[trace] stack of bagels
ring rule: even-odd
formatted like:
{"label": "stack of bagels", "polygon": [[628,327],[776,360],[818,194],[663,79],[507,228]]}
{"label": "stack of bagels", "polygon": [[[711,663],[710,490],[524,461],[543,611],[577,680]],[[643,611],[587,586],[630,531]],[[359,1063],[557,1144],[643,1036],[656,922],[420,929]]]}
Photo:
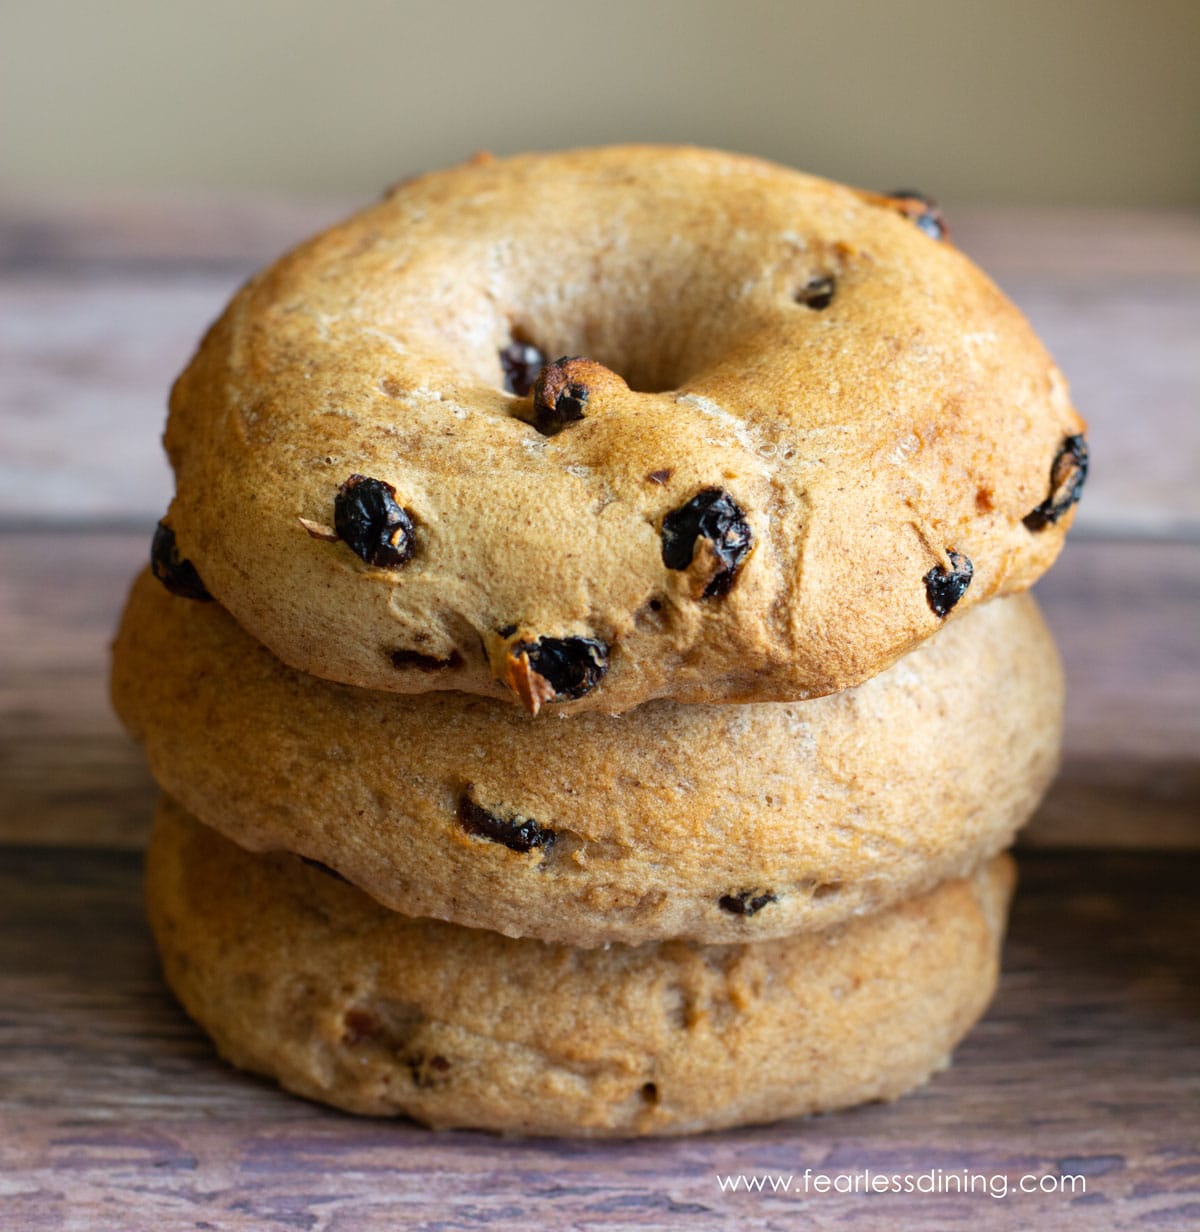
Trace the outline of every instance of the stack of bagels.
{"label": "stack of bagels", "polygon": [[940,1068],[992,996],[1014,871],[1005,850],[1046,789],[1058,762],[1062,685],[1055,647],[1027,590],[1058,554],[1086,473],[1086,445],[1062,377],[1016,309],[952,244],[937,208],[917,194],[871,195],[753,159],[688,148],[623,147],[472,162],[397,185],[381,202],[299,247],[241,288],[174,387],[165,439],[177,490],[113,647],[114,702],[164,792],[148,851],[148,911],[169,984],[226,1058],[303,1095],[361,1113],[402,1113],[431,1125],[576,1135],[677,1134],[897,1097]]}

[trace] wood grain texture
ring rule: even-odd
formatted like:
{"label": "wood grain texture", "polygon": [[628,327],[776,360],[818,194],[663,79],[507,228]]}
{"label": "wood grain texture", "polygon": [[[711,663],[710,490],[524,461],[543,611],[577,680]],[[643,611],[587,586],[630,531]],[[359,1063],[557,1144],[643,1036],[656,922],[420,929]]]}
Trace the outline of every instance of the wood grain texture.
{"label": "wood grain texture", "polygon": [[[899,1104],[740,1132],[655,1144],[534,1142],[426,1132],[406,1123],[356,1120],[306,1104],[225,1068],[161,986],[141,914],[138,859],[155,793],[137,750],[119,729],[106,701],[107,646],[128,581],[145,559],[150,530],[171,492],[158,444],[168,382],[236,284],[256,266],[356,203],[189,197],[25,200],[0,203],[0,1228],[5,1232],[123,1232],[521,1228],[756,1229],[1192,1229],[1200,1227],[1200,934],[1195,895],[1200,849],[1200,621],[1200,215],[977,208],[954,215],[955,236],[1025,308],[1065,368],[1091,426],[1095,471],[1076,535],[1038,591],[1068,665],[1069,695],[1065,769],[1024,840],[1071,851],[1027,850],[999,1000],[943,1076]],[[717,1174],[800,1174],[809,1167],[835,1175],[969,1169],[992,1176],[1084,1174],[1088,1192],[1014,1197],[721,1193]],[[1098,855],[1097,845],[1166,850]]]}
{"label": "wood grain texture", "polygon": [[[1200,847],[1200,643],[1195,616],[1200,607],[1200,546],[1184,543],[1094,542],[1070,542],[1059,563],[1036,589],[1059,643],[1069,678],[1064,770],[1022,841],[1053,846],[1176,848]],[[141,532],[96,532],[67,535],[52,531],[0,534],[0,799],[0,841],[130,846],[143,843],[155,793],[138,751],[120,729],[107,704],[107,648],[130,580],[147,556],[150,524]]]}
{"label": "wood grain texture", "polygon": [[[644,1143],[505,1140],[472,1133],[434,1134],[404,1122],[357,1120],[300,1101],[223,1066],[161,985],[141,912],[138,858],[132,854],[60,849],[9,849],[0,865],[0,1225],[15,1232],[305,1229],[314,1232],[482,1228],[795,1229],[863,1227],[1086,1230],[1195,1228],[1200,1221],[1200,929],[1194,895],[1200,857],[1030,853],[1024,862],[1000,993],[990,1013],[958,1051],[954,1065],[921,1091],[894,1104],[686,1140]],[[721,1193],[717,1174],[802,1174],[807,1167],[837,1175],[969,1170],[1000,1176],[1083,1174],[1087,1193],[1015,1196]]]}
{"label": "wood grain texture", "polygon": [[256,192],[206,192],[202,189],[188,192],[90,192],[84,197],[57,192],[33,194],[10,190],[0,200],[0,273],[101,274],[140,272],[171,280],[188,271],[222,271],[236,275],[245,273],[349,213],[370,203],[363,199]]}
{"label": "wood grain texture", "polygon": [[[261,192],[90,192],[85,196],[20,192],[9,186],[0,202],[0,272],[139,269],[165,272],[219,268],[250,269],[370,201],[365,198]],[[1161,276],[1172,279],[1200,279],[1200,219],[1195,211],[1176,209],[1137,209],[973,204],[950,207],[953,240],[1000,280],[1030,274],[1074,281],[1106,282],[1122,276]]]}

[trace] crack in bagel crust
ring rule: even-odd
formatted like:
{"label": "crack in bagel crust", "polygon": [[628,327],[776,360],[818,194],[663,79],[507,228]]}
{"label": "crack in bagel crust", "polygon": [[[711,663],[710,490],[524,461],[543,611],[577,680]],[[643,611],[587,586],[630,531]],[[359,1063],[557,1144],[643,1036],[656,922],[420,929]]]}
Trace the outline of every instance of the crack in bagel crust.
{"label": "crack in bagel crust", "polygon": [[[1060,374],[1018,311],[951,243],[928,199],[861,192],[754,159],[688,148],[631,146],[479,161],[409,180],[380,202],[292,251],[241,289],[174,387],[165,439],[178,486],[168,520],[204,585],[251,633],[295,668],[351,685],[406,693],[453,688],[555,713],[621,712],[662,696],[690,703],[794,700],[855,686],[942,627],[926,596],[930,553],[950,541],[975,569],[958,609],[1031,586],[1060,550],[1083,478],[1082,430]],[[495,630],[516,619],[529,640],[576,635],[604,640],[605,664],[583,690],[561,687],[496,641]],[[727,493],[742,525],[676,534],[671,517],[704,492]],[[451,673],[395,670],[385,651],[429,647],[458,664]],[[662,602],[654,620],[639,618],[652,598]],[[351,551],[324,542],[331,529]]]}

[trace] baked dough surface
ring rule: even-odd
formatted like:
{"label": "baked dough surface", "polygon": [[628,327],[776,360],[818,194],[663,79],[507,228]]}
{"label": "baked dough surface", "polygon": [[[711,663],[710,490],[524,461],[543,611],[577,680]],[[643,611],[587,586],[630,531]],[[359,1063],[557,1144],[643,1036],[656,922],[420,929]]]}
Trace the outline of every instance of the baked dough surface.
{"label": "baked dough surface", "polygon": [[[1058,554],[1087,461],[1063,378],[1019,312],[964,255],[914,221],[912,203],[860,192],[758,160],[691,148],[629,146],[474,162],[414,179],[253,277],[214,326],[173,390],[166,442],[178,484],[169,524],[209,591],[278,656],[307,673],[398,693],[457,689],[542,709],[619,712],[661,696],[685,702],[796,700],[858,685],[979,601],[1028,587]],[[528,347],[557,364],[523,397],[505,388],[533,376],[511,360]]]}

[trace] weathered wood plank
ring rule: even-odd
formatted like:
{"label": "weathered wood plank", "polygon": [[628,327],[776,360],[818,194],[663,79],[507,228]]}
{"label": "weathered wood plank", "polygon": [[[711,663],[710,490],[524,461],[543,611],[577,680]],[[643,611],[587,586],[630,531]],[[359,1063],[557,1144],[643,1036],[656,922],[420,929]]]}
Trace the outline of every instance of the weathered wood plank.
{"label": "weathered wood plank", "polygon": [[[24,1232],[119,1232],[200,1228],[380,1232],[397,1228],[787,1229],[893,1227],[1087,1230],[1196,1227],[1200,1200],[1200,1006],[1196,962],[1200,939],[1194,894],[1198,856],[1026,855],[999,995],[988,1016],[959,1049],[953,1066],[923,1090],[893,1104],[696,1139],[642,1143],[507,1140],[469,1133],[432,1134],[403,1121],[356,1120],[303,1102],[224,1067],[160,984],[141,913],[138,860],[132,854],[10,848],[0,866],[0,1226]],[[721,1192],[717,1175],[792,1175],[797,1185],[809,1167],[832,1176],[970,1171],[1014,1184],[1020,1176],[1083,1175],[1087,1192],[993,1196]]]}
{"label": "weathered wood plank", "polygon": [[1029,277],[1070,286],[1122,284],[1139,279],[1193,281],[1200,277],[1200,212],[1189,210],[1148,210],[1029,206],[974,206],[951,207],[952,240],[1004,286]]}
{"label": "weathered wood plank", "polygon": [[[1060,644],[1068,672],[1069,698],[1064,770],[1024,841],[1034,844],[1166,848],[1200,847],[1200,641],[1195,630],[1195,612],[1200,609],[1200,545],[1072,542],[1038,591]],[[130,578],[145,560],[150,524],[144,531],[69,535],[48,531],[0,536],[0,841],[136,846],[141,844],[155,793],[136,749],[121,732],[106,703],[107,646]]]}
{"label": "weathered wood plank", "polygon": [[[0,269],[10,266],[0,290],[0,524],[76,525],[80,519],[113,523],[157,516],[169,498],[172,483],[159,447],[167,389],[205,327],[249,269],[337,210],[319,206],[190,206],[184,202],[172,210],[46,207],[45,216],[0,212]],[[1077,528],[1081,536],[1143,535],[1200,538],[1200,414],[1200,216],[988,211],[964,220],[966,242],[981,252],[1037,327],[1071,379],[1077,403],[1088,418],[1095,466]]]}
{"label": "weathered wood plank", "polygon": [[[88,192],[87,197],[13,192],[11,188],[0,201],[0,271],[173,271],[251,268],[370,201],[366,198],[257,192]],[[1000,280],[1028,275],[1082,282],[1133,276],[1194,279],[1200,277],[1200,214],[1189,210],[967,205],[947,202],[954,241]]]}
{"label": "weathered wood plank", "polygon": [[1069,542],[1060,560],[1035,589],[1060,648],[1068,679],[1063,770],[1024,840],[1038,845],[1200,847],[1200,592],[1200,545]]}
{"label": "weathered wood plank", "polygon": [[[159,985],[141,917],[135,857],[99,848],[140,845],[155,789],[106,706],[105,649],[122,597],[171,486],[157,447],[167,384],[206,324],[244,273],[353,205],[348,202],[186,199],[57,201],[0,206],[0,524],[51,524],[59,533],[0,533],[0,1227],[18,1229],[312,1228],[318,1232],[399,1227],[793,1228],[890,1224],[927,1227],[1184,1228],[1200,1226],[1200,1019],[1195,855],[1026,854],[1001,998],[945,1076],[898,1105],[696,1140],[633,1146],[507,1141],[341,1117],[225,1070]],[[1077,535],[1039,592],[1063,649],[1071,688],[1064,772],[1025,839],[1054,846],[1200,847],[1200,656],[1194,623],[1200,600],[1200,416],[1200,215],[1007,210],[954,211],[955,236],[1024,306],[1068,373],[1091,426],[1096,469]],[[802,1173],[807,1166],[838,1174],[968,1168],[987,1174],[1086,1172],[1087,1194],[996,1198],[721,1194],[716,1173]],[[88,531],[99,522],[145,525],[134,534]]]}
{"label": "weathered wood plank", "polygon": [[21,277],[0,282],[0,522],[76,526],[89,521],[158,518],[170,500],[174,485],[160,443],[170,383],[187,360],[207,323],[218,313],[235,283],[229,276],[196,276],[166,283],[128,279],[57,283]]}
{"label": "weathered wood plank", "polygon": [[34,195],[10,193],[0,203],[0,273],[151,274],[171,278],[190,271],[246,272],[368,202],[349,198],[262,193],[215,193],[198,190],[186,193],[88,193],[86,197],[70,197],[63,193]]}
{"label": "weathered wood plank", "polygon": [[1087,421],[1092,460],[1086,493],[1075,528],[1082,537],[1184,537],[1200,541],[1200,367],[1200,280],[1180,284],[1138,282],[1108,285],[1103,291],[1029,278],[1011,281],[1007,289],[1026,314],[1071,382],[1073,399]]}

